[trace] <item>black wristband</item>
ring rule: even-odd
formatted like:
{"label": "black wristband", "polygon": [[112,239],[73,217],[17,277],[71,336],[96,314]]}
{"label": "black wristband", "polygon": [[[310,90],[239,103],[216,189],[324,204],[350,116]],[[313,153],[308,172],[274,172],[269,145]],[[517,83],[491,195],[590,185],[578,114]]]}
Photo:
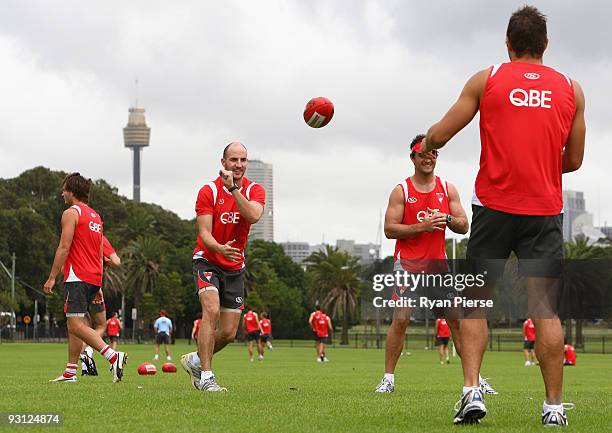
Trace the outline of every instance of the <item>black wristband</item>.
{"label": "black wristband", "polygon": [[446,223],[447,225],[451,223],[453,219],[452,215],[451,214],[447,214],[446,217]]}
{"label": "black wristband", "polygon": [[239,187],[234,183],[228,190],[230,193],[237,189],[239,189]]}

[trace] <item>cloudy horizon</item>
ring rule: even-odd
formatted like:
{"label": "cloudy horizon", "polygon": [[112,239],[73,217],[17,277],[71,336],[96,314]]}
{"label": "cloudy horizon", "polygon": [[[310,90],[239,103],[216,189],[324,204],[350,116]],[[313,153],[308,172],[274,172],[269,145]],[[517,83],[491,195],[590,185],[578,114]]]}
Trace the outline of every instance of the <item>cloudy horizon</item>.
{"label": "cloudy horizon", "polygon": [[[128,198],[132,195],[131,152],[123,146],[122,131],[136,96],[134,81],[138,77],[138,102],[145,108],[152,144],[143,151],[141,201],[157,203],[185,218],[193,218],[195,198],[199,187],[217,176],[222,148],[230,141],[244,141],[251,157],[274,165],[275,241],[334,242],[338,239],[353,239],[360,243],[373,242],[392,187],[413,172],[407,149],[413,136],[424,131],[447,111],[472,73],[507,59],[504,42],[507,19],[524,1],[417,3],[397,1],[351,1],[189,2],[173,3],[148,1],[89,3],[66,1],[59,3],[13,1],[0,4],[0,55],[3,60],[0,148],[1,178],[9,178],[38,165],[106,179]],[[612,61],[607,44],[612,39],[608,19],[612,6],[602,1],[574,2],[550,1],[531,2],[548,16],[549,45],[544,61],[580,82],[586,95],[587,141],[584,164],[578,172],[563,176],[564,188],[584,191],[588,211],[593,212],[595,225],[612,224],[612,187],[610,173],[612,128],[609,123],[608,96],[612,94]],[[480,153],[477,118],[443,149],[435,172],[457,186],[467,214]],[[327,127],[310,129],[301,118],[305,103],[314,96],[327,96],[335,103],[335,117]],[[383,241],[383,254],[392,253],[393,241]]]}

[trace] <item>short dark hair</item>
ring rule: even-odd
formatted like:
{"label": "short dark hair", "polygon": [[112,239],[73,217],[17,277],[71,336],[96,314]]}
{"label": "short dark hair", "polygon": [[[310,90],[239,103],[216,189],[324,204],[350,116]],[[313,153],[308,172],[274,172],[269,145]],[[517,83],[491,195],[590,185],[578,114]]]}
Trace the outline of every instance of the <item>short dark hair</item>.
{"label": "short dark hair", "polygon": [[535,7],[526,5],[514,12],[509,21],[506,35],[512,49],[518,57],[529,55],[538,58],[542,57],[547,45],[547,21],[546,16]]}
{"label": "short dark hair", "polygon": [[80,173],[76,172],[70,174],[65,177],[63,183],[63,187],[66,191],[70,192],[79,200],[85,203],[89,202],[89,196],[92,183],[91,179],[85,179]]}
{"label": "short dark hair", "polygon": [[160,316],[166,316],[166,311],[162,309],[159,311]]}
{"label": "short dark hair", "polygon": [[261,315],[262,318],[268,318],[268,314],[266,312],[262,312]]}
{"label": "short dark hair", "polygon": [[410,155],[411,158],[414,157],[415,152],[411,150],[418,144],[421,143],[426,136],[425,134],[417,134],[413,139],[410,145],[411,152]]}

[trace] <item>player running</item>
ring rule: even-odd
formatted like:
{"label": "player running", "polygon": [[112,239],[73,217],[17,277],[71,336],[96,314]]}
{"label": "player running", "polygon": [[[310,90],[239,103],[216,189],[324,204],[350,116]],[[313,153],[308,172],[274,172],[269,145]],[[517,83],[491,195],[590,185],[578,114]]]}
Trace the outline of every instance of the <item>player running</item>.
{"label": "player running", "polygon": [[524,345],[525,367],[532,366],[537,364],[535,353],[536,332],[535,327],[531,318],[528,318],[523,325]]}
{"label": "player running", "polygon": [[123,328],[117,312],[114,312],[107,322],[107,335],[110,341],[110,345],[115,351],[120,337],[120,333]]}
{"label": "player running", "polygon": [[52,381],[57,382],[75,382],[78,359],[84,342],[99,352],[109,361],[114,383],[122,379],[124,366],[127,361],[127,355],[123,352],[117,352],[104,342],[99,334],[90,327],[85,317],[94,298],[101,288],[103,260],[103,223],[98,213],[87,205],[91,186],[91,180],[86,179],[78,173],[71,173],[63,180],[62,197],[69,208],[63,212],[61,222],[62,231],[52,268],[43,289],[46,294],[52,294],[57,275],[62,271],[64,276],[65,303],[64,310],[67,320],[69,359],[63,374]]}
{"label": "player running", "polygon": [[159,353],[160,345],[164,343],[164,347],[167,361],[171,361],[171,357],[169,345],[171,344],[171,336],[173,331],[173,327],[172,322],[167,316],[165,310],[161,309],[159,312],[160,317],[155,320],[154,324],[154,328],[156,332],[156,344],[155,351],[154,360],[159,360]]}
{"label": "player running", "polygon": [[[438,156],[438,151],[425,152],[422,148],[423,135],[419,134],[410,143],[410,157],[414,167],[414,174],[403,181],[394,188],[390,196],[385,218],[385,235],[391,239],[396,239],[394,258],[394,272],[420,272],[425,271],[437,273],[447,272],[445,241],[445,231],[446,227],[459,234],[465,234],[469,227],[466,215],[461,204],[458,191],[454,185],[440,178],[434,174]],[[393,393],[395,388],[394,371],[403,349],[405,333],[410,321],[410,307],[394,308],[392,323],[387,332],[385,355],[385,373],[375,391],[381,393]],[[459,321],[455,319],[449,321],[454,337],[460,333]],[[393,296],[398,298],[405,295],[401,288]],[[457,352],[460,353],[460,345],[456,345]]]}
{"label": "player running", "polygon": [[243,318],[243,327],[247,342],[247,346],[249,358],[250,362],[253,362],[253,347],[255,343],[258,351],[258,360],[263,360],[263,352],[260,346],[260,338],[262,331],[259,321],[258,315],[251,309],[248,309]]}
{"label": "player running", "polygon": [[313,321],[314,329],[316,334],[316,338],[318,353],[317,362],[328,362],[329,360],[326,356],[326,344],[330,336],[333,332],[333,326],[330,317],[325,314],[325,310],[320,307],[319,312],[320,313],[315,316]]}
{"label": "player running", "polygon": [[[541,417],[543,425],[568,425],[562,401],[563,357],[563,334],[555,303],[563,255],[562,216],[562,174],[579,169],[583,159],[586,127],[584,117],[585,99],[580,85],[566,75],[543,64],[543,54],[548,44],[546,17],[533,7],[525,6],[511,14],[505,40],[511,62],[500,63],[477,73],[468,80],[457,101],[443,118],[429,129],[424,145],[426,151],[440,148],[469,123],[479,110],[481,146],[480,166],[475,185],[473,200],[472,230],[467,249],[467,258],[480,268],[484,260],[497,259],[503,264],[513,250],[518,257],[520,273],[527,278],[527,289],[531,308],[539,307],[540,311],[528,311],[535,324],[538,341],[536,349],[546,390]],[[472,313],[472,320],[462,320],[462,362],[465,388],[454,423],[468,422],[482,418],[486,413],[483,397],[478,388],[478,373],[486,346],[488,335],[484,311],[476,309]],[[487,277],[492,280],[496,275],[495,271]]]}
{"label": "player running", "polygon": [[265,203],[265,191],[262,186],[247,179],[244,175],[248,165],[247,150],[243,144],[234,141],[224,148],[221,163],[223,167],[218,178],[200,189],[196,203],[197,220],[199,229],[193,259],[193,272],[195,287],[202,309],[202,322],[198,340],[198,352],[188,353],[181,358],[182,367],[191,375],[192,384],[196,389],[204,391],[228,391],[217,384],[212,368],[212,356],[234,340],[239,324],[245,295],[244,288],[244,254],[250,226],[258,221],[262,216]]}
{"label": "player running", "polygon": [[312,312],[309,317],[308,322],[309,325],[312,330],[313,334],[313,338],[315,342],[315,350],[317,355],[317,359],[319,359],[319,355],[320,349],[319,347],[320,343],[318,340],[317,334],[315,326],[315,323],[318,318],[318,317],[321,313],[322,315],[321,308],[318,304],[315,307],[315,311]]}
{"label": "player running", "polygon": [[272,328],[271,321],[267,313],[262,311],[261,316],[260,324],[261,332],[260,343],[261,347],[260,352],[263,356],[264,350],[264,346],[269,348],[268,349],[273,351],[273,347],[271,341],[272,336],[271,332]]}
{"label": "player running", "polygon": [[438,349],[440,364],[444,365],[445,360],[447,364],[450,364],[449,351],[448,346],[449,340],[451,333],[450,328],[445,318],[438,318],[436,321],[436,341],[435,345],[439,348]]}
{"label": "player running", "polygon": [[199,318],[195,320],[194,321],[191,333],[191,339],[195,341],[197,346],[197,341],[201,324],[201,319]]}

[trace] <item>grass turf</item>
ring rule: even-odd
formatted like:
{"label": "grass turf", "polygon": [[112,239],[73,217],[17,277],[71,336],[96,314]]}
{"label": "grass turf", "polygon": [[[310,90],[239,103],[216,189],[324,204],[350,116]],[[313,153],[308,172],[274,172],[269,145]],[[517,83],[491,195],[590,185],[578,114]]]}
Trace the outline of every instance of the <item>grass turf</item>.
{"label": "grass turf", "polygon": [[[0,344],[0,412],[62,412],[65,424],[51,431],[110,432],[318,432],[443,432],[471,429],[486,432],[529,432],[541,430],[540,413],[543,397],[543,386],[538,367],[523,368],[522,352],[487,352],[482,372],[501,395],[487,397],[488,414],[479,426],[452,426],[453,406],[458,398],[462,382],[459,362],[455,361],[449,365],[439,365],[436,352],[421,350],[400,358],[396,374],[396,393],[380,395],[373,392],[383,373],[384,350],[342,349],[328,350],[329,363],[316,364],[314,349],[280,347],[266,354],[266,361],[249,363],[244,345],[232,345],[214,357],[214,370],[220,384],[230,389],[228,394],[204,394],[193,389],[179,362],[180,354],[193,350],[193,346],[177,345],[172,347],[175,362],[179,371],[175,374],[161,373],[161,361],[157,362],[158,374],[154,376],[139,376],[135,371],[139,363],[152,360],[153,345],[121,345],[130,355],[123,383],[113,384],[104,359],[95,354],[100,377],[79,377],[78,383],[51,383],[47,381],[61,374],[66,361],[67,346],[58,344]],[[577,409],[569,412],[570,432],[612,432],[612,356],[579,354],[577,367],[565,368],[565,401],[576,403]],[[49,427],[28,427],[23,431],[48,431]]]}

